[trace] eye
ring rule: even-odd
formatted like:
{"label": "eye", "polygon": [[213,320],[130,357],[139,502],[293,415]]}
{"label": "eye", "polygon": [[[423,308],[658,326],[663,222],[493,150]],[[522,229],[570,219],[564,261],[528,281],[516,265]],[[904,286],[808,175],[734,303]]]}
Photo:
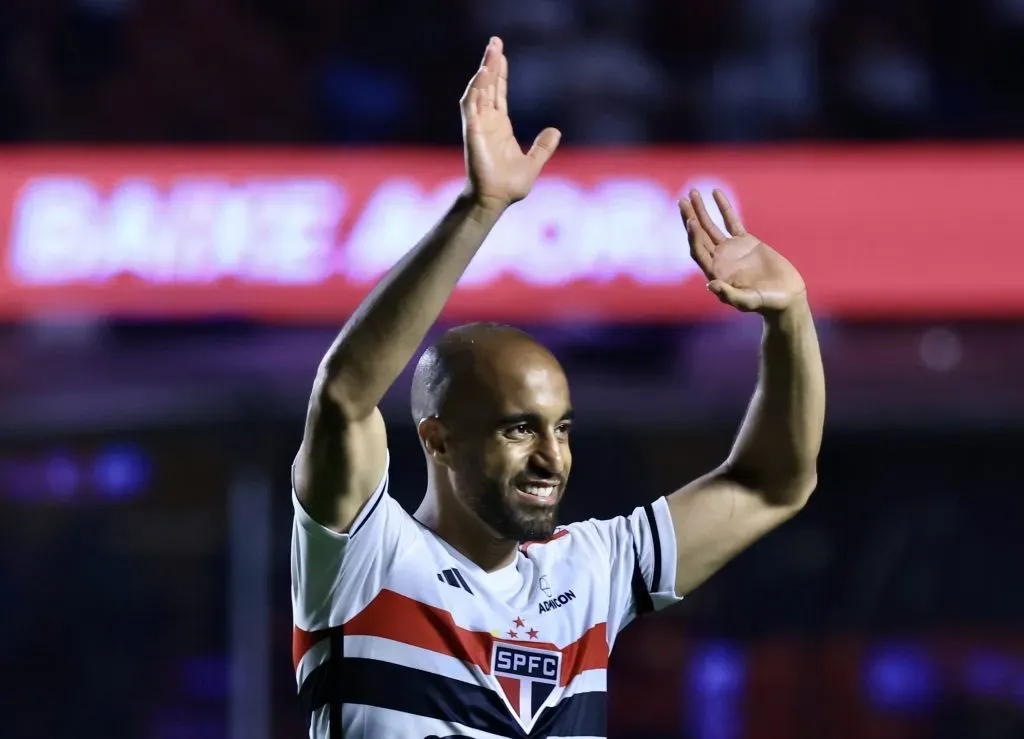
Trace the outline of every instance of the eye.
{"label": "eye", "polygon": [[568,436],[570,433],[572,428],[572,424],[568,422],[563,422],[556,427],[556,433],[562,436]]}
{"label": "eye", "polygon": [[531,432],[530,426],[526,423],[520,423],[506,429],[506,435],[516,438],[520,438],[529,435]]}

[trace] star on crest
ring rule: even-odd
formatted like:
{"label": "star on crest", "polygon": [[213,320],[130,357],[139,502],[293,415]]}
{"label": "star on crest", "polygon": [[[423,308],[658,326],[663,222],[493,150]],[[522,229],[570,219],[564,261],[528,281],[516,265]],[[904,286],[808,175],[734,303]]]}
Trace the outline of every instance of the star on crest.
{"label": "star on crest", "polygon": [[512,627],[507,631],[503,633],[497,630],[491,630],[491,635],[500,639],[505,638],[519,640],[519,636],[520,630],[525,630],[525,636],[521,639],[539,640],[539,631],[533,628],[526,629],[526,628],[526,620],[521,616],[519,616],[512,621]]}

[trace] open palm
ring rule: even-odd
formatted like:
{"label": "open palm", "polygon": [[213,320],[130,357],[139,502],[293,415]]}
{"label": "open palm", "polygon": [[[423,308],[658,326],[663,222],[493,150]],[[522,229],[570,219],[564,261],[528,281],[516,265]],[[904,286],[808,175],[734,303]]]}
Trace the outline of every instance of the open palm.
{"label": "open palm", "polygon": [[528,152],[524,153],[514,134],[508,112],[507,90],[508,82],[508,61],[503,52],[503,41],[494,36],[489,42],[479,69],[470,82],[461,101],[467,172],[473,196],[479,201],[503,207],[525,197],[535,182],[542,168],[557,148],[561,135],[555,128],[548,128],[541,132]]}
{"label": "open palm", "polygon": [[782,311],[806,292],[805,283],[796,268],[783,256],[756,237],[746,231],[725,195],[718,189],[713,193],[729,234],[724,234],[712,220],[699,193],[693,189],[688,198],[680,201],[680,208],[688,233],[691,255],[709,280],[708,289],[723,302],[740,310],[765,313]]}

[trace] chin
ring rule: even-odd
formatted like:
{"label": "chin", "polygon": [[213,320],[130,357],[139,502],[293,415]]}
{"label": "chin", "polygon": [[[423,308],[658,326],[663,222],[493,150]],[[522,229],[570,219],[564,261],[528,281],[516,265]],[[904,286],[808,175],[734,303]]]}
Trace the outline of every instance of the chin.
{"label": "chin", "polygon": [[540,516],[515,516],[515,523],[518,530],[516,538],[520,541],[534,541],[546,539],[553,535],[556,525],[555,511],[553,510]]}
{"label": "chin", "polygon": [[483,524],[502,539],[519,542],[543,540],[553,535],[557,518],[558,498],[553,505],[539,506],[525,504],[518,500],[518,493],[514,489],[493,487],[485,490],[486,494],[480,496],[471,501],[471,507]]}

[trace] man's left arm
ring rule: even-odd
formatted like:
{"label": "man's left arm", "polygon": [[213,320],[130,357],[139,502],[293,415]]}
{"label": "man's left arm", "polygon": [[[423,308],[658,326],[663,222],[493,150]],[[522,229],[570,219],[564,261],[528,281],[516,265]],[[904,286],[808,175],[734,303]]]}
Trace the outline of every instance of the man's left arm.
{"label": "man's left arm", "polygon": [[803,280],[791,263],[757,238],[747,233],[722,192],[714,193],[729,233],[725,234],[713,223],[696,191],[680,205],[689,236],[691,253],[709,280],[708,289],[723,302],[742,311],[761,313],[764,322],[759,382],[730,455],[721,466],[667,497],[676,543],[675,593],[678,597],[691,591],[746,547],[793,516],[806,503],[817,482],[816,465],[824,426],[825,382],[819,346]]}

